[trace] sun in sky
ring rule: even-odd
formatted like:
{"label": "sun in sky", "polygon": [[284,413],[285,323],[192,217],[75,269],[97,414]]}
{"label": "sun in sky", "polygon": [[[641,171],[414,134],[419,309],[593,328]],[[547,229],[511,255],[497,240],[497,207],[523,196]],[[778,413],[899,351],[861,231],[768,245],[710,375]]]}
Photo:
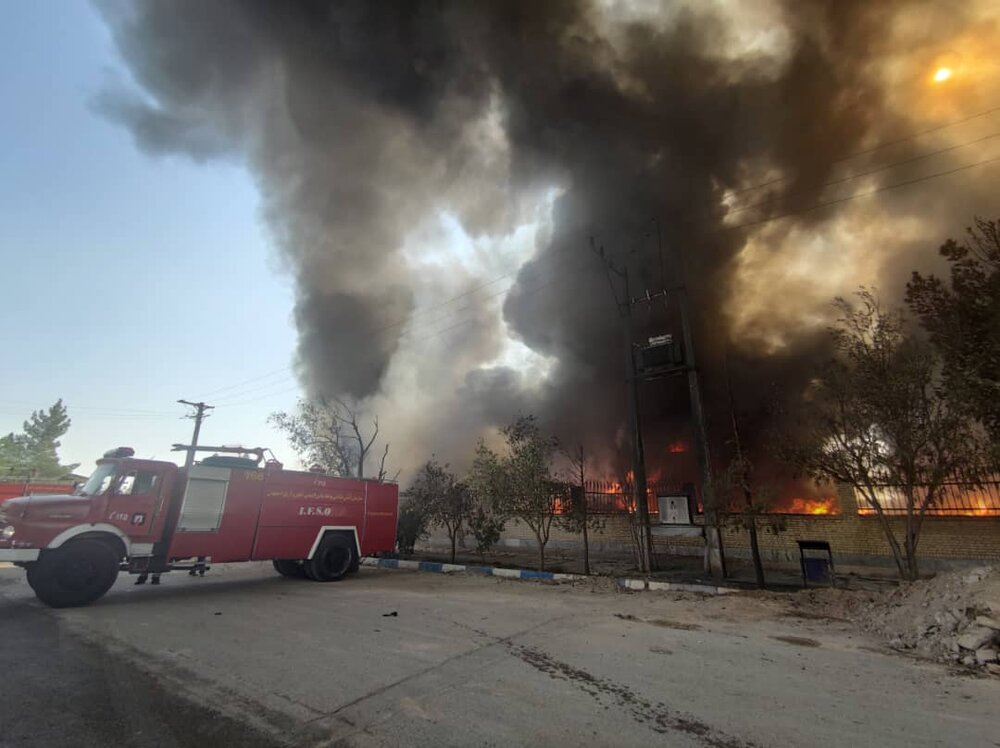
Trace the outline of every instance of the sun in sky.
{"label": "sun in sky", "polygon": [[938,68],[937,68],[933,76],[934,83],[942,83],[948,81],[953,75],[953,70],[949,67],[943,66]]}

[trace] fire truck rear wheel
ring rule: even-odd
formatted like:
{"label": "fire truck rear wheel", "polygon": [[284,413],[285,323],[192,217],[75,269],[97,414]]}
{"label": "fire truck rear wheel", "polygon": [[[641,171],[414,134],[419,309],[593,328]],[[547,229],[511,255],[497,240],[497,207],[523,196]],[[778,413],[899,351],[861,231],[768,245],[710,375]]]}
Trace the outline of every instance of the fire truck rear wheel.
{"label": "fire truck rear wheel", "polygon": [[304,564],[309,577],[315,581],[323,582],[338,581],[348,574],[353,566],[356,554],[353,541],[342,535],[328,534],[317,549],[312,559],[307,560]]}
{"label": "fire truck rear wheel", "polygon": [[86,605],[102,597],[114,583],[118,574],[120,560],[117,553],[108,545],[97,540],[84,539],[71,542],[60,548],[49,551],[42,555],[32,571],[32,587],[40,600],[51,607],[60,608]]}
{"label": "fire truck rear wheel", "polygon": [[295,560],[287,559],[274,559],[272,563],[276,571],[283,576],[294,578],[300,578],[304,579],[308,577],[303,563]]}

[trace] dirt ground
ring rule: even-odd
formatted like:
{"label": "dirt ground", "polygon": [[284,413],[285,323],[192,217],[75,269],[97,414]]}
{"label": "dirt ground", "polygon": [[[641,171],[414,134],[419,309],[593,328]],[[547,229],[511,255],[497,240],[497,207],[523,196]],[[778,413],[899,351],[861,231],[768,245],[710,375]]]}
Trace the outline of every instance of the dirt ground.
{"label": "dirt ground", "polygon": [[[744,560],[730,560],[726,584],[747,590],[738,598],[733,598],[730,610],[753,617],[770,608],[785,609],[790,605],[804,618],[848,621],[882,639],[894,650],[1000,676],[1000,569],[988,566],[940,573],[912,584],[898,582],[893,569],[850,567],[838,569],[837,588],[810,588],[790,597],[787,592],[801,590],[802,582],[798,569],[791,563],[767,570],[769,592],[753,590],[753,568]],[[658,558],[658,571],[647,577],[651,579],[718,584],[703,572],[700,558],[667,556]],[[531,549],[496,548],[485,557],[461,550],[456,562],[527,568],[537,567],[537,554]],[[612,586],[614,577],[638,576],[630,559],[596,557],[591,565],[595,578],[581,584],[604,588]],[[554,551],[547,556],[547,570],[580,574],[583,566],[578,553]],[[449,561],[449,554],[437,547],[425,547],[411,557],[424,560]]]}
{"label": "dirt ground", "polygon": [[976,669],[983,669],[995,675],[1000,675],[998,656],[1000,649],[1000,568],[986,567],[945,573],[879,593],[841,593],[826,591],[822,598],[829,607],[855,622],[863,629],[881,636],[895,649]]}

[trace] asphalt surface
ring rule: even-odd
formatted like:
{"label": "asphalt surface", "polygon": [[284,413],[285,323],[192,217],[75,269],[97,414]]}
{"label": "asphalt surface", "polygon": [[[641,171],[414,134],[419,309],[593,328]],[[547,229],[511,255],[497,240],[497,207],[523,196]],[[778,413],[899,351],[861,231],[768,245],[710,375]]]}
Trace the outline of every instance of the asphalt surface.
{"label": "asphalt surface", "polygon": [[326,585],[277,577],[267,564],[216,567],[203,579],[166,574],[160,587],[135,587],[123,576],[105,599],[87,608],[52,612],[36,602],[17,569],[0,569],[0,745],[255,746],[651,746],[1000,746],[1000,681],[951,674],[941,666],[892,655],[842,621],[794,618],[775,608],[731,600],[656,593],[621,593],[590,585],[558,585],[365,568],[353,579]]}
{"label": "asphalt surface", "polygon": [[282,744],[270,735],[163,688],[157,680],[136,669],[127,658],[115,656],[67,631],[67,627],[45,608],[0,600],[0,747],[39,748],[54,746],[154,746],[166,748],[213,745],[238,745],[253,748],[268,748]]}

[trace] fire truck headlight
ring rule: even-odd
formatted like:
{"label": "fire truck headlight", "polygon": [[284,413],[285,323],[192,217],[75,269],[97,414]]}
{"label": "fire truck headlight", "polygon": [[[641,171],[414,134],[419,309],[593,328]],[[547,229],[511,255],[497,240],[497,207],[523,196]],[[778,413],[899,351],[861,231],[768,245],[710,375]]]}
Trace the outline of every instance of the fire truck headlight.
{"label": "fire truck headlight", "polygon": [[15,532],[15,528],[9,525],[0,530],[0,539],[8,540],[14,536]]}

